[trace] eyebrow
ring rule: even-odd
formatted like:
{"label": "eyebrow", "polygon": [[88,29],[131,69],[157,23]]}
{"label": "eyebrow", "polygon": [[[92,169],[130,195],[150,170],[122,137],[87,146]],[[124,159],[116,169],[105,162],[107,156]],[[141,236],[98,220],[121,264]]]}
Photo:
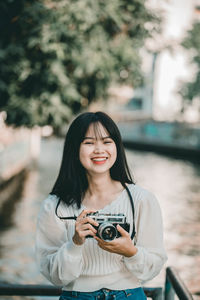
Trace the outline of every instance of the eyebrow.
{"label": "eyebrow", "polygon": [[[83,140],[88,139],[95,140],[97,138],[91,137],[84,137]],[[107,137],[102,137],[101,140],[107,139],[112,137],[108,136],[105,136]]]}

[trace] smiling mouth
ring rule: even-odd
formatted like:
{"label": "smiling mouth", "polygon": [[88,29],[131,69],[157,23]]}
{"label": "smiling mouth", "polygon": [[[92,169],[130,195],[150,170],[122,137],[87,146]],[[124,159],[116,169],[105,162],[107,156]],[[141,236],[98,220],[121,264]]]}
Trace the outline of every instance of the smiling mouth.
{"label": "smiling mouth", "polygon": [[106,157],[101,157],[103,158],[94,158],[90,159],[94,162],[92,163],[100,164],[105,163],[107,159]]}

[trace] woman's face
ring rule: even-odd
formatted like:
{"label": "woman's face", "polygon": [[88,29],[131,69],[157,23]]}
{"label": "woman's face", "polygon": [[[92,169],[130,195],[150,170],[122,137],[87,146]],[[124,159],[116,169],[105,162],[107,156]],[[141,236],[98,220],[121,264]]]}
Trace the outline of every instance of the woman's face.
{"label": "woman's face", "polygon": [[94,130],[94,126],[92,123],[89,127],[87,131],[84,139],[80,146],[79,157],[81,163],[88,173],[92,175],[97,174],[108,173],[111,168],[115,162],[117,157],[117,150],[115,142],[112,140],[107,131],[102,125],[101,123],[97,123],[97,130]]}

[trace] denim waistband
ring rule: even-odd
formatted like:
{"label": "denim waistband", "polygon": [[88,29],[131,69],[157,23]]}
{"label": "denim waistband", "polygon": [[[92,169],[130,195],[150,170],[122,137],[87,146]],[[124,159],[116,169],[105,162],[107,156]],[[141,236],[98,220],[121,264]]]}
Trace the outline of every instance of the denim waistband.
{"label": "denim waistband", "polygon": [[119,293],[124,292],[124,293],[127,297],[131,292],[131,294],[136,292],[142,289],[143,288],[140,287],[132,289],[118,290],[112,290],[105,288],[103,288],[99,290],[91,292],[87,292],[73,291],[68,291],[64,290],[62,293],[63,296],[72,296],[77,297],[81,295],[83,295],[90,294],[90,295],[95,297],[103,295],[109,295],[107,294],[111,295],[109,296],[116,295]]}

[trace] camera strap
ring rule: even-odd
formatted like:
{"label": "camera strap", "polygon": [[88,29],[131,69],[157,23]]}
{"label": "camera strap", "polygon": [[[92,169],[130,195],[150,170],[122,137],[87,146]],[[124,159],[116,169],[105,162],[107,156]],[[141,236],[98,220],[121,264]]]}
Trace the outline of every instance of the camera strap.
{"label": "camera strap", "polygon": [[132,210],[133,222],[133,226],[131,236],[132,241],[136,233],[135,228],[135,217],[134,202],[132,196],[128,187],[127,186],[126,184],[125,187],[128,194],[130,201]]}
{"label": "camera strap", "polygon": [[57,217],[61,220],[76,220],[77,218],[78,217],[74,215],[74,216],[67,217],[63,217],[59,216],[57,212],[59,204],[60,204],[61,200],[61,198],[59,198],[59,199],[56,206],[55,212]]}
{"label": "camera strap", "polygon": [[[132,210],[133,222],[133,226],[131,235],[131,239],[133,239],[135,235],[136,231],[135,233],[135,215],[134,204],[132,196],[128,187],[127,186],[126,184],[125,187],[125,188],[128,194],[130,201]],[[61,220],[76,220],[77,218],[77,216],[64,217],[59,216],[57,212],[59,204],[60,204],[61,200],[60,197],[56,206],[55,212],[57,217]]]}

